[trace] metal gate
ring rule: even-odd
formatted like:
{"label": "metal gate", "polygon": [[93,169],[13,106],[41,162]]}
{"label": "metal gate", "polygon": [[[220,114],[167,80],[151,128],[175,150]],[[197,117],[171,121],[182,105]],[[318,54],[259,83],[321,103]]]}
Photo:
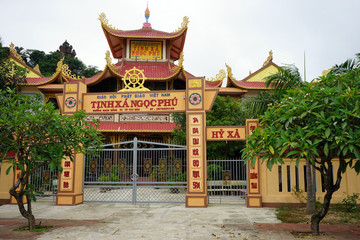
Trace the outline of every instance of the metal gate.
{"label": "metal gate", "polygon": [[[30,184],[33,185],[36,198],[37,201],[46,201],[55,202],[58,188],[58,180],[59,172],[57,168],[56,168],[52,171],[48,165],[44,165],[36,170],[32,175],[30,179]],[[41,163],[43,162],[39,162],[37,163]]]}
{"label": "metal gate", "polygon": [[96,154],[90,154],[88,153],[84,155],[84,181],[83,190],[85,202],[127,202],[131,203],[170,202],[176,202],[181,203],[185,202],[186,190],[186,146],[140,141],[134,138],[134,140],[120,143],[103,145],[103,149],[96,150]]}
{"label": "metal gate", "polygon": [[209,204],[246,204],[247,183],[246,172],[246,163],[242,160],[207,160],[207,182],[208,188]]}

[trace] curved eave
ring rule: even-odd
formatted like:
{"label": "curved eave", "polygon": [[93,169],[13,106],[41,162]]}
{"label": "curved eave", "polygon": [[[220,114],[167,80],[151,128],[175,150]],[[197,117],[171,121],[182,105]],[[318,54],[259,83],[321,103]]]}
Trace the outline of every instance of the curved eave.
{"label": "curved eave", "polygon": [[119,30],[112,29],[102,24],[101,25],[109,45],[112,53],[113,57],[119,59],[123,57],[124,39],[128,39],[155,40],[168,40],[172,43],[170,50],[170,60],[178,60],[183,49],[185,42],[186,35],[187,31],[187,26],[174,33],[169,33],[151,29],[147,30],[148,29],[143,29],[127,31]]}
{"label": "curved eave", "polygon": [[206,88],[217,88],[221,86],[223,82],[223,80],[220,80],[216,81],[207,81],[205,82]]}
{"label": "curved eave", "polygon": [[112,73],[111,68],[108,67],[108,65],[106,65],[103,71],[97,74],[90,78],[85,79],[85,84],[90,86],[95,84],[99,82],[108,74],[112,75],[113,71]]}
{"label": "curved eave", "polygon": [[[164,40],[171,39],[175,39],[185,33],[187,29],[187,27],[183,28],[178,31],[173,33],[169,33],[151,29],[149,30],[145,30],[143,29],[126,31],[122,30],[118,30],[112,29],[102,24],[102,29],[103,27],[104,32],[110,35],[126,39],[130,38],[135,39],[166,39]],[[151,35],[141,34],[141,32],[156,33],[157,33],[157,35],[155,34]],[[140,34],[133,34],[135,33],[139,32],[138,33]]]}
{"label": "curved eave", "polygon": [[[241,83],[244,81],[237,81],[235,82],[234,82],[237,87],[250,90],[270,90],[273,88],[269,88],[265,86],[264,87],[260,86],[245,86]],[[254,85],[259,84],[266,84],[263,82],[252,82],[250,83]],[[244,83],[248,84],[251,82],[245,82]]]}
{"label": "curved eave", "polygon": [[[51,83],[55,81],[55,80],[59,78],[60,72],[57,72],[50,77],[36,78],[27,78],[27,83],[22,84],[22,85],[37,86],[38,86]],[[32,79],[42,79],[38,82],[30,82],[28,81]]]}

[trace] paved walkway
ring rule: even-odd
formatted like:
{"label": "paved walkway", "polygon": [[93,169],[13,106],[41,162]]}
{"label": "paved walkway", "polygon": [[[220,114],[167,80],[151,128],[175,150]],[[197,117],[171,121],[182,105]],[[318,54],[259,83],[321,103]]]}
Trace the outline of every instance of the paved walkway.
{"label": "paved walkway", "polygon": [[[16,205],[6,205],[0,206],[0,239],[125,239],[154,239],[159,240],[164,239],[168,240],[173,239],[240,239],[244,240],[261,239],[295,239],[291,233],[291,227],[286,227],[277,220],[273,209],[266,208],[254,209],[236,205],[218,205],[205,208],[185,208],[183,204],[140,204],[136,205],[128,204],[100,203],[87,203],[76,206],[55,206],[51,203],[37,202],[33,207],[37,222],[42,220],[42,225],[53,225],[57,228],[40,233],[15,232],[11,229],[26,225],[26,220],[21,217]],[[316,239],[343,239],[326,235]],[[358,230],[356,234],[345,239],[359,239]]]}

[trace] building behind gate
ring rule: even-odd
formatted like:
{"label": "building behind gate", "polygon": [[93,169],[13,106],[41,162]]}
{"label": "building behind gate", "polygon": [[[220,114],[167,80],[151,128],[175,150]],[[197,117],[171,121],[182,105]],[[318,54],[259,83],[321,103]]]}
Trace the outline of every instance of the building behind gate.
{"label": "building behind gate", "polygon": [[[50,195],[57,195],[59,205],[72,205],[88,201],[121,202],[182,202],[189,201],[194,204],[223,203],[231,199],[229,203],[237,203],[241,202],[253,207],[272,206],[281,203],[298,203],[292,191],[305,189],[303,162],[298,168],[289,162],[270,172],[265,166],[258,163],[254,168],[246,168],[244,161],[219,159],[200,162],[200,158],[206,157],[206,141],[218,135],[206,133],[206,112],[210,111],[215,96],[230,96],[235,98],[254,97],[261,91],[271,91],[265,85],[265,78],[278,71],[278,67],[273,61],[272,51],[258,70],[239,80],[235,78],[230,66],[226,64],[226,71],[222,70],[214,77],[203,80],[186,71],[184,67],[184,50],[189,20],[185,16],[180,27],[171,33],[153,29],[149,21],[150,11],[146,9],[146,21],[139,30],[120,30],[112,26],[104,14],[99,15],[101,28],[109,45],[109,50],[105,54],[106,60],[104,70],[89,78],[80,77],[72,74],[63,60],[59,61],[55,73],[50,77],[44,77],[39,69],[28,67],[11,44],[9,58],[18,65],[29,69],[26,84],[21,91],[28,94],[43,93],[45,102],[51,101],[60,109],[62,114],[71,114],[77,110],[86,109],[86,121],[98,120],[97,129],[103,133],[106,144],[97,156],[83,155],[76,156],[76,162],[64,161],[62,165],[64,170],[57,180],[45,170],[37,175],[49,184],[37,183]],[[176,127],[172,119],[172,112],[191,112],[188,116],[188,152],[181,145],[163,144],[170,141],[172,132]],[[340,200],[342,194],[360,193],[359,176],[349,170],[344,177],[341,189],[334,196],[335,202]],[[0,201],[5,203],[10,202],[9,187],[16,179],[16,174],[5,175],[6,164],[3,164],[0,174]],[[248,125],[238,129],[243,133],[242,139],[256,127]],[[317,191],[321,197],[321,177],[317,175]],[[185,199],[185,194],[192,190],[193,198]],[[203,132],[199,138],[196,131],[199,127]],[[198,126],[196,121],[203,121]],[[222,128],[215,130],[221,133]]]}

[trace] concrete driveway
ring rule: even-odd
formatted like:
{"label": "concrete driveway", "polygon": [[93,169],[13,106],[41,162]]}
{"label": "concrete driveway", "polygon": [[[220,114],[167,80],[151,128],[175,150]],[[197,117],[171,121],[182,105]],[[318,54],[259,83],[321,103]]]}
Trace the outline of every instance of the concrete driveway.
{"label": "concrete driveway", "polygon": [[[245,206],[233,205],[211,205],[207,208],[185,208],[184,204],[138,204],[138,205],[114,203],[86,203],[76,206],[56,206],[52,203],[42,202],[38,202],[33,204],[34,214],[37,219],[44,219],[93,220],[97,220],[98,222],[89,226],[76,226],[56,228],[42,235],[37,239],[156,239],[263,239],[294,239],[290,233],[285,236],[281,236],[277,233],[272,236],[270,230],[266,234],[257,230],[255,223],[279,223],[276,217],[273,209],[265,208],[246,208]],[[4,205],[0,207],[0,218],[22,218],[16,205]]]}

